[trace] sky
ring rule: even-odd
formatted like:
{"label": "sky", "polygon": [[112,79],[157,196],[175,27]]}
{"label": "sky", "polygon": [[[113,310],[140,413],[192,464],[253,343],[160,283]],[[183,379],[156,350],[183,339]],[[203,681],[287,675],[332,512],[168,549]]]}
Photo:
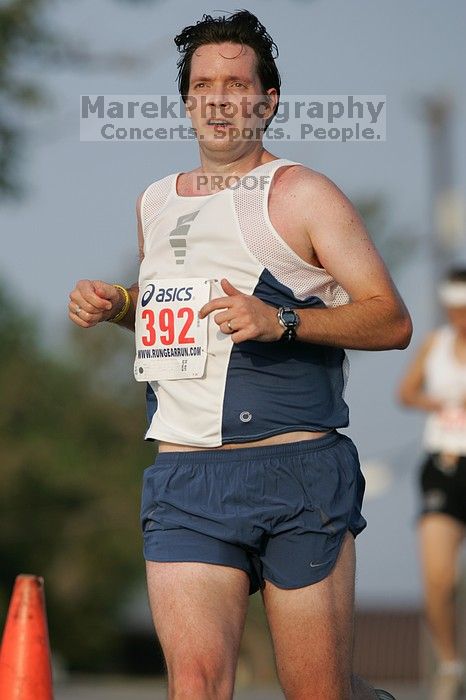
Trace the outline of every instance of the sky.
{"label": "sky", "polygon": [[[350,352],[351,376],[347,394],[352,422],[346,431],[357,444],[368,480],[368,495],[364,513],[370,525],[358,540],[357,590],[359,603],[419,604],[420,591],[414,523],[417,504],[416,471],[421,455],[422,416],[399,407],[395,400],[395,388],[411,356],[432,324],[431,289],[432,270],[428,258],[430,222],[428,133],[420,105],[423,97],[440,93],[452,96],[454,103],[453,133],[455,181],[462,198],[466,190],[466,85],[464,81],[466,5],[462,0],[394,2],[367,0],[256,0],[243,5],[258,16],[279,46],[278,66],[282,77],[282,95],[387,95],[387,138],[383,143],[291,142],[273,144],[273,154],[301,162],[329,176],[354,202],[378,194],[385,199],[389,230],[414,232],[421,240],[414,254],[392,273],[412,315],[415,329],[411,347],[404,352]],[[198,164],[197,146],[193,142],[97,143],[79,141],[79,95],[84,94],[134,95],[176,94],[176,50],[172,40],[181,28],[198,20],[204,12],[238,10],[238,3],[222,0],[221,6],[172,0],[128,3],[115,0],[82,0],[73,4],[59,0],[49,10],[49,25],[98,54],[114,56],[104,67],[68,68],[52,66],[24,66],[49,93],[50,108],[20,117],[27,127],[26,149],[20,165],[27,192],[23,200],[3,204],[0,214],[0,274],[21,304],[33,309],[43,331],[44,342],[55,352],[66,343],[68,294],[78,279],[89,278],[130,284],[137,271],[135,200],[148,184],[172,172],[191,169]],[[124,54],[134,59],[133,68],[124,70],[116,56]]]}

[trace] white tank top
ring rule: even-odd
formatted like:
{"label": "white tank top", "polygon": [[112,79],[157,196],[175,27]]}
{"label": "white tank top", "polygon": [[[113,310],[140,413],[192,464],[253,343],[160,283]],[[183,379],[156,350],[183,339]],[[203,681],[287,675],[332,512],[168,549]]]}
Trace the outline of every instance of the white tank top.
{"label": "white tank top", "polygon": [[455,330],[449,325],[440,328],[435,335],[433,343],[425,363],[425,384],[426,392],[435,399],[441,400],[444,404],[442,411],[429,414],[426,423],[424,434],[424,447],[430,452],[439,452],[443,451],[466,455],[466,411],[462,405],[466,398],[466,363],[462,363],[456,358],[454,350]]}
{"label": "white tank top", "polygon": [[[249,441],[296,430],[323,431],[348,425],[348,408],[343,398],[348,369],[346,356],[343,349],[297,342],[291,343],[249,341],[237,344],[220,331],[211,314],[208,323],[208,349],[204,376],[185,379],[164,379],[150,382],[149,428],[145,438],[201,447],[215,447],[223,444]],[[167,279],[180,281],[172,287],[186,297],[186,280],[191,278],[218,279],[225,277],[244,294],[254,295],[275,307],[288,306],[299,308],[334,306],[347,303],[350,297],[325,270],[307,263],[292,250],[274,228],[268,215],[268,195],[271,181],[278,168],[297,163],[284,159],[277,159],[252,170],[231,187],[211,195],[197,196],[179,196],[176,190],[178,172],[151,184],[144,192],[141,203],[141,216],[144,239],[144,254],[139,277],[140,298],[153,281]],[[226,295],[214,287],[212,297]]]}

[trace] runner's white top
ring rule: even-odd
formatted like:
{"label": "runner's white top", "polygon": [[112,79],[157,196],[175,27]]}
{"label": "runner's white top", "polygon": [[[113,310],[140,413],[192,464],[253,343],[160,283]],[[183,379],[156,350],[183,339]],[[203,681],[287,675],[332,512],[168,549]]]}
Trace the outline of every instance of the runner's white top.
{"label": "runner's white top", "polygon": [[425,372],[425,384],[427,393],[433,397],[441,400],[445,403],[445,407],[442,411],[430,414],[427,419],[424,432],[424,447],[430,452],[439,452],[443,451],[466,455],[466,411],[463,405],[466,399],[466,363],[461,363],[456,357],[454,351],[455,331],[450,325],[440,328],[436,334],[430,351],[426,359]]}
{"label": "runner's white top", "polygon": [[244,294],[253,294],[274,307],[287,306],[297,309],[348,304],[349,296],[324,269],[308,264],[289,247],[272,225],[268,212],[268,195],[271,181],[278,168],[298,164],[284,159],[277,159],[256,168],[226,189],[211,195],[183,197],[176,192],[177,172],[153,183],[144,192],[141,203],[141,216],[144,239],[144,256],[139,275],[139,300],[136,318],[135,378],[150,383],[149,399],[150,425],[145,438],[201,447],[215,447],[225,443],[249,441],[295,430],[319,431],[348,425],[348,408],[343,397],[347,375],[347,357],[342,349],[297,342],[293,343],[250,341],[234,345],[229,336],[221,332],[211,316],[202,323],[196,314],[207,299],[225,295],[218,283],[224,276]]}

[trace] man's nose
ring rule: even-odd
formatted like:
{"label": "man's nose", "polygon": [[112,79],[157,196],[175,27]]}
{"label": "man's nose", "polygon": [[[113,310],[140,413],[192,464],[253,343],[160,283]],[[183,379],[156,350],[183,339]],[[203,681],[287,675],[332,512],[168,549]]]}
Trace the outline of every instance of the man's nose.
{"label": "man's nose", "polygon": [[208,118],[222,118],[230,122],[237,114],[238,112],[237,106],[225,95],[217,94],[209,97],[209,101],[207,103],[207,110]]}
{"label": "man's nose", "polygon": [[207,95],[207,104],[214,106],[223,106],[228,103],[228,98],[223,92],[213,92]]}

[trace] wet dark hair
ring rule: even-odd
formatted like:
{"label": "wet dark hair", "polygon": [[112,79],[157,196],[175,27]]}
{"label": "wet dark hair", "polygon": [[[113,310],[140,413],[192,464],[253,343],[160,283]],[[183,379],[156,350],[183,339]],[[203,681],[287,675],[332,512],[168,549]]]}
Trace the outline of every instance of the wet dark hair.
{"label": "wet dark hair", "polygon": [[453,267],[448,270],[446,275],[446,279],[450,282],[466,282],[466,267]]}
{"label": "wet dark hair", "polygon": [[[246,45],[254,50],[256,57],[256,68],[264,93],[267,89],[275,88],[279,97],[281,80],[275,61],[278,54],[278,49],[275,43],[262,24],[255,15],[246,10],[240,10],[228,16],[213,17],[206,14],[194,25],[186,27],[175,37],[174,41],[181,56],[177,63],[178,73],[178,88],[184,102],[188,93],[192,55],[199,47],[208,44],[217,44],[228,42]],[[278,100],[277,105],[267,124],[271,122],[278,108]]]}

